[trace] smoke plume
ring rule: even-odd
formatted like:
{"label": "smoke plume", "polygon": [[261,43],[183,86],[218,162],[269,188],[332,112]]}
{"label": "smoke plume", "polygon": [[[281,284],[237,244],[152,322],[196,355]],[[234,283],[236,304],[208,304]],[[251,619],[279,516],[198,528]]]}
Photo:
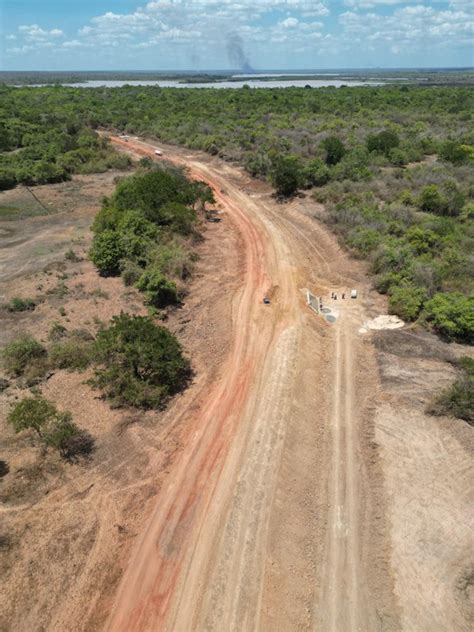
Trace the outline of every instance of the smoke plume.
{"label": "smoke plume", "polygon": [[228,35],[227,44],[227,53],[230,63],[235,67],[246,73],[253,73],[254,71],[243,49],[243,45],[241,37],[236,33],[232,33]]}

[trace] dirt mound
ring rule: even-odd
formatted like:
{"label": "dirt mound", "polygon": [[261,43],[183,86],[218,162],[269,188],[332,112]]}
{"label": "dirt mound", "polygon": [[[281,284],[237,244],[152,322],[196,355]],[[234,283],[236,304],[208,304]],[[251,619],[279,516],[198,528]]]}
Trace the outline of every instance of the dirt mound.
{"label": "dirt mound", "polygon": [[363,325],[359,330],[359,333],[366,333],[370,330],[382,330],[397,329],[403,327],[405,323],[400,319],[396,316],[392,315],[381,315],[369,320],[365,321]]}

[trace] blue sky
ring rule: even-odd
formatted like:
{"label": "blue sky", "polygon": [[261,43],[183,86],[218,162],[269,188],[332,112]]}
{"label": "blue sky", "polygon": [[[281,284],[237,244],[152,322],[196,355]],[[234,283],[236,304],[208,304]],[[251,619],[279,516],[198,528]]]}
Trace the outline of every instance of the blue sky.
{"label": "blue sky", "polygon": [[474,0],[152,0],[0,0],[0,69],[5,70],[90,70],[111,69],[138,70],[233,69],[248,62],[255,70],[266,69],[474,66],[473,42]]}

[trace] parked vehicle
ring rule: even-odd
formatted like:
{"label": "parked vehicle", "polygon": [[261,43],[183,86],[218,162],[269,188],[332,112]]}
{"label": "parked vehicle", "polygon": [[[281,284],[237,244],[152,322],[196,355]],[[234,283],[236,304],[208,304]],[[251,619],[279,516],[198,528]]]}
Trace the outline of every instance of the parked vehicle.
{"label": "parked vehicle", "polygon": [[356,299],[357,297],[357,291],[356,289],[352,289],[350,295],[351,299]]}

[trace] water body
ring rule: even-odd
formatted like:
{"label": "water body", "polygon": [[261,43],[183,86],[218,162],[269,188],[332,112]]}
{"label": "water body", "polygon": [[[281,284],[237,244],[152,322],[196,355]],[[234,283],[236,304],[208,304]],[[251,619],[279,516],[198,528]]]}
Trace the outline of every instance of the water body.
{"label": "water body", "polygon": [[86,88],[92,88],[105,87],[109,88],[120,87],[127,85],[134,86],[157,86],[165,88],[211,88],[220,89],[225,88],[238,89],[247,84],[250,88],[268,88],[303,87],[308,85],[313,88],[317,88],[333,86],[337,88],[343,85],[348,86],[372,86],[383,85],[382,81],[367,81],[337,80],[332,79],[324,80],[300,79],[294,79],[285,80],[270,80],[266,81],[259,79],[250,79],[235,81],[224,81],[193,83],[185,83],[178,80],[95,80],[73,83],[61,84],[69,87]]}

